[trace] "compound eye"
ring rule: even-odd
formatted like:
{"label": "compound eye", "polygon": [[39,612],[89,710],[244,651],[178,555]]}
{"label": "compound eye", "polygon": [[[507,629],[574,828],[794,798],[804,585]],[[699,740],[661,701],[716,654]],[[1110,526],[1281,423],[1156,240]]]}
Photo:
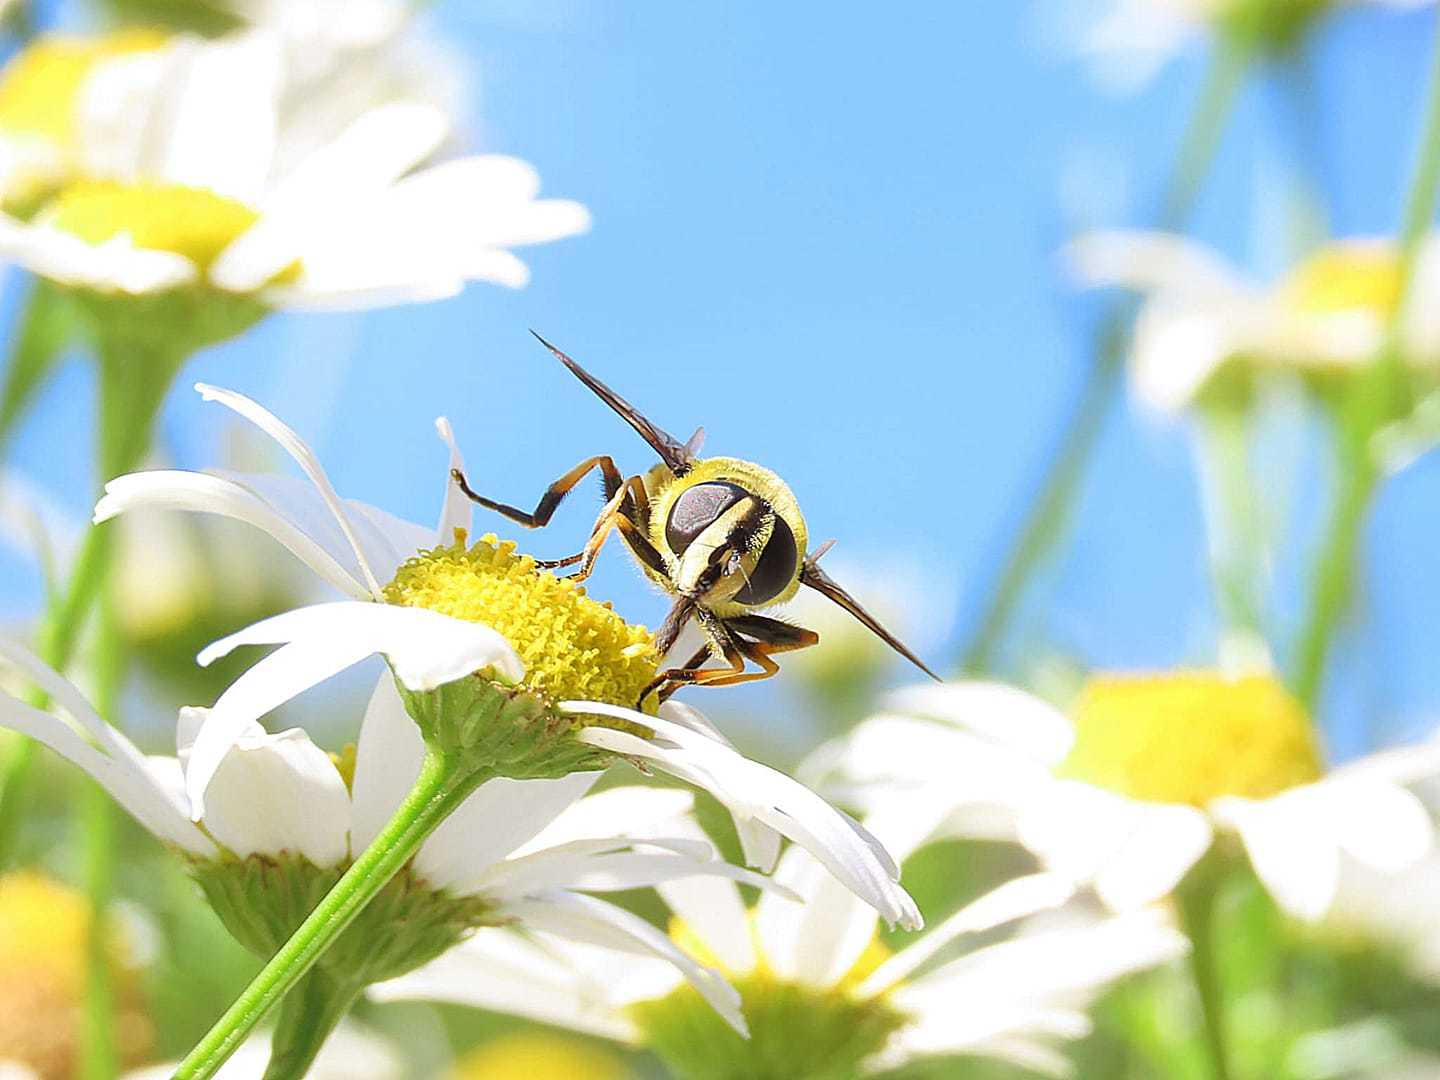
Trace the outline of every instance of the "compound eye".
{"label": "compound eye", "polygon": [[670,550],[677,556],[683,553],[698,535],[724,513],[734,503],[746,497],[748,493],[738,485],[722,481],[713,481],[694,485],[681,492],[673,504],[666,524],[665,537]]}
{"label": "compound eye", "polygon": [[733,597],[736,602],[747,605],[756,605],[766,603],[782,593],[796,573],[799,563],[799,555],[793,532],[783,519],[776,516],[770,537],[746,583]]}

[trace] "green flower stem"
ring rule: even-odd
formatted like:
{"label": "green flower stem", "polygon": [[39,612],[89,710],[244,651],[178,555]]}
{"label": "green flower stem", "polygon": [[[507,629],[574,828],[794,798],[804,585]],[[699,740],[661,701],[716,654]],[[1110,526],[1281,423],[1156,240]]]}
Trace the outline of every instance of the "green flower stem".
{"label": "green flower stem", "polygon": [[1252,482],[1249,455],[1248,425],[1243,410],[1221,404],[1204,411],[1200,428],[1202,470],[1205,475],[1207,527],[1211,534],[1209,544],[1217,607],[1225,633],[1262,638],[1265,565],[1264,512]]}
{"label": "green flower stem", "polygon": [[[1061,540],[1087,466],[1122,387],[1134,302],[1123,302],[1104,319],[1095,339],[1094,358],[1070,416],[983,609],[978,627],[961,654],[961,668],[972,673],[990,669],[1030,579]],[[1233,45],[1217,44],[1203,90],[1188,126],[1162,202],[1158,227],[1174,231],[1187,221],[1207,175],[1251,59],[1251,52]]]}
{"label": "green flower stem", "polygon": [[1416,169],[1407,196],[1399,243],[1399,298],[1391,315],[1383,346],[1363,378],[1358,379],[1341,405],[1338,421],[1338,469],[1337,492],[1325,540],[1312,573],[1306,611],[1297,648],[1295,692],[1313,710],[1323,688],[1325,669],[1336,632],[1351,603],[1356,559],[1371,499],[1381,475],[1373,449],[1373,437],[1395,414],[1405,395],[1405,364],[1402,337],[1405,315],[1411,302],[1415,265],[1424,237],[1433,220],[1440,181],[1440,40],[1439,36],[1432,60],[1427,110]]}
{"label": "green flower stem", "polygon": [[283,1080],[305,1076],[327,1038],[347,1013],[364,987],[341,985],[324,971],[312,969],[283,1001],[272,1041],[271,1057],[262,1080]]}
{"label": "green flower stem", "polygon": [[[276,1004],[299,983],[325,951],[377,893],[404,867],[426,838],[481,783],[490,777],[489,771],[470,764],[462,754],[429,748],[414,788],[385,827],[176,1070],[174,1080],[205,1080],[215,1073]],[[277,1072],[274,1068],[266,1074],[267,1080],[297,1080],[304,1072]]]}
{"label": "green flower stem", "polygon": [[1224,1011],[1224,1001],[1217,961],[1215,926],[1216,902],[1221,882],[1220,864],[1213,853],[1195,866],[1175,893],[1182,925],[1191,942],[1190,965],[1202,1012],[1205,1042],[1212,1080],[1232,1080]]}

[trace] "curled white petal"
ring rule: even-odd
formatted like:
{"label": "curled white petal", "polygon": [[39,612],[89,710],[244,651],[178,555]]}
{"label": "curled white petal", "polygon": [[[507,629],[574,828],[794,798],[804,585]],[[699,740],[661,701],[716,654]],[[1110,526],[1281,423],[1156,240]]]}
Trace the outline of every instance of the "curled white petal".
{"label": "curled white petal", "polygon": [[609,715],[649,728],[661,737],[653,742],[613,729],[590,727],[579,733],[583,742],[615,752],[652,761],[671,773],[711,792],[740,820],[755,820],[805,846],[843,883],[873,907],[890,923],[917,930],[924,922],[910,895],[898,884],[898,869],[878,841],[859,825],[794,779],[747,758],[684,725],[627,709],[590,702],[566,702],[561,706],[574,712]]}
{"label": "curled white petal", "polygon": [[205,791],[217,767],[246,726],[302,692],[376,653],[386,655],[397,678],[413,691],[426,691],[487,667],[512,682],[523,676],[524,666],[504,637],[488,627],[455,619],[426,609],[345,600],[297,609],[259,622],[204,649],[198,659],[205,666],[243,644],[277,644],[283,646],[241,675],[218,700],[196,742],[186,779],[195,821],[203,814]]}

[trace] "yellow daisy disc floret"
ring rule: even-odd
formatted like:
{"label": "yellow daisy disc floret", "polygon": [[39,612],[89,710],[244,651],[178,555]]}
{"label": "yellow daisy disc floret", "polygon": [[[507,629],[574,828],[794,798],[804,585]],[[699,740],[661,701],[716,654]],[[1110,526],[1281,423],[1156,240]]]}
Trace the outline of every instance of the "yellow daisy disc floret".
{"label": "yellow daisy disc floret", "polygon": [[129,236],[137,247],[183,255],[205,274],[221,253],[259,219],[256,211],[244,204],[210,190],[160,182],[79,181],[64,188],[44,213],[49,223],[96,246],[123,234]]}
{"label": "yellow daisy disc floret", "polygon": [[1259,676],[1230,679],[1216,673],[1188,672],[1163,675],[1095,678],[1085,686],[1073,711],[1076,740],[1061,772],[1139,800],[1203,806],[1219,796],[1268,797],[1318,778],[1322,772],[1319,750],[1309,718],[1299,703],[1275,679]]}
{"label": "yellow daisy disc floret", "polygon": [[1400,300],[1401,278],[1398,256],[1392,247],[1379,244],[1354,243],[1331,246],[1323,249],[1299,265],[1279,288],[1282,305],[1298,314],[1319,316],[1355,312],[1366,312],[1384,320],[1393,313]]}
{"label": "yellow daisy disc floret", "polygon": [[504,1036],[483,1044],[460,1058],[446,1075],[446,1080],[593,1080],[627,1080],[634,1075],[616,1056],[597,1046],[545,1033],[520,1033]]}
{"label": "yellow daisy disc floret", "polygon": [[402,566],[384,593],[390,603],[427,608],[453,617],[491,626],[508,640],[526,666],[525,686],[552,701],[589,700],[631,707],[656,674],[658,661],[653,636],[645,627],[629,624],[609,606],[587,596],[584,587],[537,568],[534,558],[516,554],[516,545],[488,534],[468,549],[462,537],[453,545],[421,553]]}

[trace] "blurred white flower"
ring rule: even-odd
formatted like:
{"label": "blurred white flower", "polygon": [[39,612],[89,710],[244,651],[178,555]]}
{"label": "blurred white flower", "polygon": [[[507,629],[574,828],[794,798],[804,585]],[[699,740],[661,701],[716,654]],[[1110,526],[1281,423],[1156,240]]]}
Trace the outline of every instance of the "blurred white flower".
{"label": "blurred white flower", "polygon": [[1193,43],[1214,35],[1236,37],[1247,47],[1279,51],[1294,44],[1314,20],[1341,6],[1371,6],[1401,10],[1429,6],[1434,0],[1085,0],[1087,19],[1079,32],[1076,52],[1092,64],[1100,81],[1115,90],[1133,90],[1147,83],[1172,57]]}
{"label": "blurred white flower", "polygon": [[[1146,404],[1171,413],[1186,408],[1229,364],[1258,371],[1285,370],[1317,377],[1357,371],[1376,357],[1400,296],[1398,253],[1393,243],[1372,238],[1337,241],[1308,258],[1283,279],[1265,286],[1247,280],[1216,253],[1174,234],[1119,230],[1087,234],[1066,248],[1065,259],[1076,279],[1087,286],[1119,286],[1143,293],[1145,300],[1135,325],[1131,357],[1134,392]],[[1430,237],[1423,246],[1416,265],[1400,343],[1407,365],[1434,377],[1440,369],[1440,237]]]}
{"label": "blurred white flower", "polygon": [[[32,138],[23,154],[0,139],[0,159],[16,159],[0,176],[25,174],[6,198],[12,213],[0,216],[0,255],[60,283],[108,293],[149,294],[194,285],[258,299],[271,307],[363,307],[449,297],[473,279],[521,287],[529,272],[509,248],[572,236],[588,228],[589,214],[578,202],[536,199],[540,180],[528,163],[498,154],[463,157],[419,169],[441,146],[451,127],[443,109],[411,100],[393,100],[359,112],[333,131],[311,132],[309,152],[296,157],[282,107],[287,82],[283,41],[259,29],[215,41],[130,37],[109,45],[74,44],[82,60],[24,53],[14,64],[41,66],[40,74],[11,71],[0,85],[0,133],[18,130],[6,111],[25,113],[15,100],[49,117],[55,82],[65,75],[64,95],[75,103],[50,146],[63,165],[37,200]],[[60,50],[52,41],[35,49]]]}
{"label": "blurred white flower", "polygon": [[[409,1070],[397,1050],[386,1038],[348,1021],[343,1021],[326,1041],[305,1075],[306,1080],[406,1080]],[[270,1032],[263,1031],[246,1040],[215,1074],[215,1080],[262,1080],[270,1059]],[[143,1067],[123,1074],[121,1080],[170,1080],[178,1062]]]}
{"label": "blurred white flower", "polygon": [[891,710],[864,722],[852,735],[823,746],[800,774],[829,795],[886,820],[876,830],[889,838],[896,827],[920,836],[987,835],[1014,838],[1032,850],[1050,870],[1092,887],[1111,908],[1127,911],[1167,896],[1211,847],[1217,832],[1237,834],[1257,875],[1282,909],[1301,919],[1317,920],[1333,905],[1346,859],[1391,875],[1413,866],[1431,850],[1434,831],[1430,815],[1406,786],[1440,773],[1440,740],[1382,752],[1326,771],[1308,718],[1297,702],[1271,678],[1191,673],[1095,678],[1083,690],[1069,717],[1021,691],[978,682],[914,688],[894,696]]}
{"label": "blurred white flower", "polygon": [[773,1069],[780,1060],[794,1076],[816,1075],[821,1061],[838,1076],[888,1070],[916,1058],[964,1053],[1001,1058],[1051,1075],[1066,1075],[1067,1063],[1054,1044],[1090,1030],[1084,1011],[1092,997],[1117,977],[1183,955],[1185,940],[1151,911],[1074,928],[1025,934],[942,960],[951,946],[1064,902],[1073,892],[1065,879],[1044,873],[1011,881],[969,905],[894,954],[878,939],[875,913],[842,889],[804,849],[791,848],[774,876],[800,899],[766,893],[752,911],[729,883],[668,882],[659,888],[677,916],[671,935],[694,954],[724,971],[741,990],[752,1039],[748,1047],[711,1042],[694,1030],[673,974],[652,963],[547,937],[525,940],[477,937],[409,976],[372,988],[380,1000],[424,999],[454,1002],[515,1014],[654,1049],[666,1055],[747,1054],[752,1046]]}
{"label": "blurred white flower", "polygon": [[[298,728],[272,735],[252,723],[226,753],[213,778],[203,816],[192,815],[183,793],[196,739],[208,710],[183,709],[178,720],[176,757],[147,757],[96,714],[77,689],[16,643],[0,639],[0,657],[49,694],[69,720],[0,693],[0,725],[33,737],[84,770],[156,837],[190,855],[197,877],[232,877],[244,873],[234,862],[255,859],[266,866],[298,859],[300,875],[345,866],[377,836],[413,787],[425,752],[419,731],[402,704],[389,673],[381,677],[365,715],[352,763],[334,761]],[[764,879],[719,860],[711,846],[687,836],[640,838],[630,832],[608,833],[609,824],[664,826],[690,809],[689,793],[635,788],[582,799],[598,774],[576,773],[558,780],[491,780],[481,786],[424,842],[410,865],[410,906],[416,906],[416,892],[434,896],[436,905],[471,899],[474,925],[559,927],[578,936],[617,940],[675,963],[728,1021],[743,1029],[732,990],[627,911],[581,893],[646,887],[691,873],[717,873],[765,887]],[[406,967],[398,931],[387,944],[389,977]],[[245,890],[250,920],[264,919],[264,887]]]}
{"label": "blurred white flower", "polygon": [[[537,671],[558,711],[582,718],[573,737],[602,763],[622,757],[656,767],[715,795],[733,813],[749,864],[768,871],[778,858],[782,834],[807,848],[889,922],[913,928],[922,923],[913,901],[898,884],[897,866],[874,837],[795,780],[739,754],[698,711],[672,700],[654,717],[600,700],[564,700],[566,690],[584,689],[603,699],[599,686],[607,679],[631,701],[654,674],[653,642],[644,631],[629,627],[568,582],[558,582],[489,537],[466,552],[460,542],[470,531],[472,505],[451,481],[450,470],[464,467],[447,421],[436,424],[451,453],[438,529],[402,521],[372,506],[339,499],[315,455],[294,432],[256,403],[232,392],[201,385],[201,395],[226,405],[270,435],[303,468],[309,485],[276,476],[155,471],[130,474],[109,482],[94,515],[98,523],[128,511],[182,509],[231,517],[259,527],[351,600],[305,607],[263,621],[209,647],[199,657],[204,664],[244,644],[283,645],[247,671],[217,701],[197,739],[186,779],[191,805],[199,810],[226,754],[267,712],[373,654],[384,654],[402,685],[423,692],[491,666],[515,682]],[[435,608],[396,602],[383,585],[403,572],[426,578],[415,593]],[[516,645],[479,618],[531,639]],[[593,635],[577,621],[585,617],[604,620]],[[569,643],[574,633],[586,633],[584,649]],[[600,718],[619,720],[622,730],[599,726]],[[546,605],[567,604],[559,622]],[[601,628],[613,638],[604,646]]]}

